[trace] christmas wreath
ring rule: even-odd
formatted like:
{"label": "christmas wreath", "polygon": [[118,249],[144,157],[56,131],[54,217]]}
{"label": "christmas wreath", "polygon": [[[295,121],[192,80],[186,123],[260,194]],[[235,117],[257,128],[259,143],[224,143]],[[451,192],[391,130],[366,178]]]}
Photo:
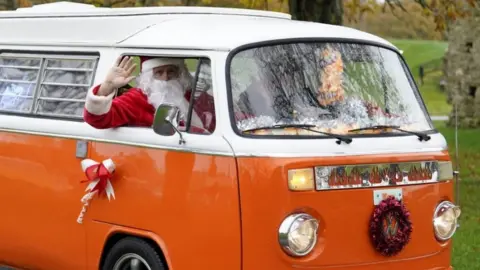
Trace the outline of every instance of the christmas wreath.
{"label": "christmas wreath", "polygon": [[400,252],[409,241],[412,230],[412,224],[409,218],[410,214],[409,212],[403,204],[393,196],[389,196],[378,204],[373,211],[370,221],[370,237],[374,247],[380,253],[385,256],[393,256]]}

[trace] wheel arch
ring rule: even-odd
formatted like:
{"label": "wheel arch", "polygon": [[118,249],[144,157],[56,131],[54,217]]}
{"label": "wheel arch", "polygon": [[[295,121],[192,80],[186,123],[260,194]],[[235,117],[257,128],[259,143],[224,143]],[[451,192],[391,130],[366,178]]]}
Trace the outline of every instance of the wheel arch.
{"label": "wheel arch", "polygon": [[113,228],[109,233],[105,239],[100,258],[99,262],[98,269],[102,269],[106,257],[113,246],[119,241],[127,237],[135,237],[141,239],[145,241],[152,246],[159,255],[167,270],[171,268],[171,263],[167,253],[165,243],[156,235],[150,232],[145,232],[128,228]]}

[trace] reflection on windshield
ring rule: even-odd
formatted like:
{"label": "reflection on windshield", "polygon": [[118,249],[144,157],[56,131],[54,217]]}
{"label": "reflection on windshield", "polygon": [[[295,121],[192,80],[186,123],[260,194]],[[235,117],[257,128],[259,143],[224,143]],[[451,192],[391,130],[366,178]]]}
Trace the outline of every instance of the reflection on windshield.
{"label": "reflection on windshield", "polygon": [[[376,125],[395,125],[410,131],[424,131],[432,129],[423,107],[398,55],[394,52],[384,48],[368,45],[341,43],[295,43],[254,48],[243,51],[234,56],[231,63],[231,88],[236,126],[241,131],[267,126],[289,124],[308,124],[315,125],[318,131],[347,134],[348,130]],[[284,129],[256,130],[251,133],[258,134],[295,135],[319,135],[312,132],[294,128]],[[382,132],[369,130],[364,132]]]}

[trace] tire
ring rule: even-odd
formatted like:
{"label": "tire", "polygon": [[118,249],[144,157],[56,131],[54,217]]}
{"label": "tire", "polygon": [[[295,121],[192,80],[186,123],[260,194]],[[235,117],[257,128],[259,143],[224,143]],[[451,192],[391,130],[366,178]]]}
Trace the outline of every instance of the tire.
{"label": "tire", "polygon": [[102,270],[121,270],[119,264],[123,262],[125,263],[129,260],[134,259],[138,259],[142,264],[146,263],[151,270],[167,270],[159,255],[152,246],[145,241],[141,239],[133,237],[126,237],[117,242],[110,250],[106,257],[103,265]]}

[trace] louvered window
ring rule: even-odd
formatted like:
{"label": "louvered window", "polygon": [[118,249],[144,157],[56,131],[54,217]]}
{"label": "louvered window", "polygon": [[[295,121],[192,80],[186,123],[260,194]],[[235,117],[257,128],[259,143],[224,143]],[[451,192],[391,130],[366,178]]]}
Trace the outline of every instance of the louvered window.
{"label": "louvered window", "polygon": [[81,119],[83,115],[83,110],[86,96],[88,89],[92,86],[96,67],[99,56],[50,55],[0,53],[0,111],[36,115],[50,116]]}

